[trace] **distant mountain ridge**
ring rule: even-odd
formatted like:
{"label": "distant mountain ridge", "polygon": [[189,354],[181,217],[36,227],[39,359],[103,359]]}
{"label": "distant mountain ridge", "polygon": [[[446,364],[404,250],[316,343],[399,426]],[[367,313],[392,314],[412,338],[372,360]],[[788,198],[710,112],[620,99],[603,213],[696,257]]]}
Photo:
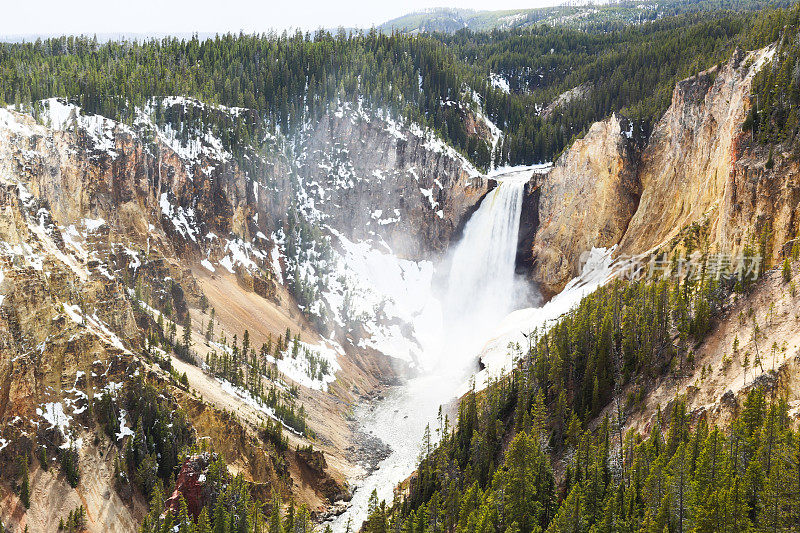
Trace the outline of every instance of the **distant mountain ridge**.
{"label": "distant mountain ridge", "polygon": [[408,14],[386,22],[377,28],[382,31],[399,31],[409,33],[426,33],[438,32],[453,33],[463,28],[467,28],[473,31],[488,31],[494,29],[507,29],[527,27],[564,10],[572,11],[577,8],[562,6],[513,10],[489,11],[478,11],[469,9],[449,8],[436,8]]}
{"label": "distant mountain ridge", "polygon": [[668,0],[664,2],[655,2],[651,0],[610,0],[595,2],[569,1],[553,6],[523,9],[497,10],[476,10],[456,8],[436,8],[410,13],[383,23],[376,28],[383,32],[397,31],[410,34],[425,33],[454,33],[464,28],[478,32],[486,31],[529,28],[539,24],[573,27],[601,26],[608,24],[622,24],[639,23],[676,14],[715,10],[749,11],[769,7],[787,7],[795,3],[789,0]]}

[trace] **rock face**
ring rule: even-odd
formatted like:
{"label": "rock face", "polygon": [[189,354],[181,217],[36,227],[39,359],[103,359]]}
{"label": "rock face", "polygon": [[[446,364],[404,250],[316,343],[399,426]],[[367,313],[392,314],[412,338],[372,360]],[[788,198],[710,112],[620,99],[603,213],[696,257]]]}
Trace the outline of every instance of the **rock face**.
{"label": "rock face", "polygon": [[594,123],[584,138],[575,141],[571,148],[560,158],[548,174],[540,178],[537,184],[539,199],[538,212],[539,222],[532,246],[532,275],[545,296],[559,292],[572,277],[579,274],[581,254],[593,247],[610,247],[620,241],[638,205],[640,185],[636,171],[635,150],[629,137],[627,120],[613,116],[603,121]]}
{"label": "rock face", "polygon": [[562,93],[542,110],[541,115],[542,119],[550,119],[559,109],[568,105],[576,100],[580,100],[585,98],[590,94],[593,89],[593,83],[587,82]]}
{"label": "rock face", "polygon": [[778,264],[790,252],[794,242],[800,235],[800,166],[796,158],[786,151],[781,150],[774,154],[774,165],[772,169],[767,168],[766,162],[769,158],[769,147],[740,143],[735,146],[734,153],[735,161],[727,181],[725,192],[720,202],[718,213],[714,213],[709,229],[710,238],[718,249],[729,253],[738,254],[749,244],[757,253],[764,253],[764,267]]}
{"label": "rock face", "polygon": [[[69,261],[62,262],[66,248],[50,217],[39,201],[29,196],[19,185],[4,185],[0,190],[0,239],[3,253],[0,262],[2,273],[0,305],[0,331],[4,332],[0,353],[0,423],[4,437],[15,431],[25,434],[28,423],[42,416],[41,403],[58,404],[81,411],[99,388],[126,366],[129,356],[120,341],[136,347],[139,342],[138,332],[131,308],[119,285],[105,282],[89,267],[81,267]],[[102,381],[92,378],[104,374]]]}
{"label": "rock face", "polygon": [[211,488],[206,482],[206,478],[210,464],[217,459],[215,454],[205,452],[200,454],[193,455],[186,459],[175,481],[175,489],[172,494],[165,502],[165,511],[171,511],[177,516],[180,511],[181,497],[186,501],[188,513],[195,520],[203,508],[212,500]]}
{"label": "rock face", "polygon": [[[100,271],[101,264],[92,260],[82,264],[72,255],[46,208],[20,185],[4,183],[0,187],[0,336],[0,491],[0,518],[12,530],[55,531],[59,518],[82,504],[107,531],[136,529],[140,517],[135,499],[128,508],[121,496],[113,492],[113,463],[117,451],[105,449],[102,455],[84,434],[85,429],[98,427],[90,405],[112,383],[123,383],[138,366],[130,349],[141,348],[141,340],[130,304],[121,285],[108,279]],[[93,486],[80,495],[68,485],[55,464],[48,471],[32,466],[36,481],[31,500],[31,509],[26,511],[6,489],[16,470],[13,466],[20,457],[30,457],[34,447],[48,447],[47,456],[53,459],[62,448],[80,448],[79,462],[82,474]]]}
{"label": "rock face", "polygon": [[301,471],[305,481],[310,482],[319,487],[320,492],[327,498],[330,503],[343,500],[349,500],[351,496],[346,488],[329,475],[327,462],[323,453],[310,447],[298,448],[295,452],[295,457],[301,467]]}
{"label": "rock face", "polygon": [[679,245],[689,227],[695,227],[703,243],[712,253],[739,254],[747,244],[766,254],[765,263],[774,263],[785,251],[780,246],[797,236],[800,171],[796,162],[780,149],[774,155],[774,168],[768,168],[769,149],[753,142],[742,126],[751,106],[750,89],[753,76],[773,56],[773,46],[747,54],[737,51],[728,63],[679,82],[674,90],[671,104],[640,152],[624,135],[626,127],[615,116],[593,125],[586,137],[577,141],[558,161],[551,172],[532,187],[540,189],[538,228],[531,248],[532,276],[548,296],[560,291],[569,279],[580,273],[580,255],[594,247],[618,246],[617,255],[636,255],[659,249],[666,252]]}
{"label": "rock face", "polygon": [[[218,259],[229,253],[230,241],[239,239],[249,243],[258,241],[257,234],[269,235],[288,208],[292,190],[288,183],[288,164],[285,158],[275,158],[264,172],[263,183],[256,185],[238,165],[223,153],[201,152],[188,159],[176,152],[169,139],[159,137],[150,145],[128,127],[109,120],[100,119],[102,126],[100,138],[90,135],[81,124],[66,130],[52,129],[36,124],[30,117],[2,110],[18,126],[0,130],[0,169],[7,181],[22,183],[33,196],[41,200],[62,227],[75,226],[80,231],[86,220],[95,221],[108,231],[111,241],[124,242],[130,249],[154,251],[169,258],[194,259],[204,256]],[[263,274],[269,276],[269,267],[265,259],[272,243],[261,241],[262,253],[250,258],[261,263]],[[270,190],[285,189],[288,195],[269,194]],[[51,99],[50,107],[71,107]]]}
{"label": "rock face", "polygon": [[389,119],[382,119],[347,109],[322,117],[304,140],[299,170],[307,192],[330,225],[345,233],[351,240],[382,239],[400,256],[419,259],[444,250],[465,216],[490,188],[490,180],[484,179],[465,158],[434,137],[414,127],[401,126]]}
{"label": "rock face", "polygon": [[656,126],[642,155],[639,173],[643,191],[639,207],[620,246],[620,253],[642,253],[674,238],[684,227],[709,220],[711,228],[711,244],[730,252],[742,235],[733,236],[736,230],[727,226],[725,207],[739,209],[729,203],[737,188],[736,169],[742,144],[747,142],[748,135],[741,130],[751,104],[749,95],[752,78],[773,52],[772,47],[746,55],[738,50],[729,62],[681,82],[675,88],[670,107]]}

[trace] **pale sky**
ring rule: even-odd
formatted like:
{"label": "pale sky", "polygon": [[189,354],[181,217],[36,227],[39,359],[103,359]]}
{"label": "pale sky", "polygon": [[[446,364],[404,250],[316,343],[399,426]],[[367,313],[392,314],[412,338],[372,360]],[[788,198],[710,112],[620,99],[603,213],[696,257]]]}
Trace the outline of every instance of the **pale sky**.
{"label": "pale sky", "polygon": [[230,31],[260,32],[275,29],[298,28],[312,30],[322,27],[370,27],[401,15],[431,7],[459,7],[480,10],[530,8],[559,4],[562,0],[407,0],[403,1],[381,0],[155,0],[138,0],[127,2],[108,0],[0,0],[0,36],[21,35],[136,33],[222,33]]}

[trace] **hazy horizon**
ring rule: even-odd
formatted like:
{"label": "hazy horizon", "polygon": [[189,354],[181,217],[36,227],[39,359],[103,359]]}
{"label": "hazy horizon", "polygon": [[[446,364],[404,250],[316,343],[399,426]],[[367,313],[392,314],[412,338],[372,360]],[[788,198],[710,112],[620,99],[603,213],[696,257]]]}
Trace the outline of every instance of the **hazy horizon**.
{"label": "hazy horizon", "polygon": [[205,37],[228,33],[256,33],[289,30],[313,31],[320,28],[369,28],[410,13],[439,8],[452,8],[491,11],[507,9],[528,9],[561,4],[563,0],[502,0],[490,3],[477,0],[410,0],[401,4],[391,4],[361,0],[345,0],[335,3],[318,0],[290,3],[270,1],[258,3],[251,0],[232,0],[226,3],[224,9],[208,0],[159,2],[155,0],[143,0],[130,10],[109,9],[108,3],[95,0],[78,0],[70,3],[45,0],[35,3],[17,3],[7,6],[5,15],[0,22],[0,38],[7,41],[27,40],[64,35],[96,35],[102,40],[121,38],[146,38],[172,35],[188,37],[195,34]]}

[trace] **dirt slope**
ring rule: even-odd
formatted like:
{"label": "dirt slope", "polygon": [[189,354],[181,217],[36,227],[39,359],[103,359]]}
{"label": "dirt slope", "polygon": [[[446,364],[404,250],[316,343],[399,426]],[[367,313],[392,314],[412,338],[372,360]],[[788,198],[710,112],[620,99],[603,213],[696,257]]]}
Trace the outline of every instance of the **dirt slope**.
{"label": "dirt slope", "polygon": [[[800,289],[796,289],[793,296],[791,283],[786,283],[779,271],[773,270],[766,273],[753,292],[730,302],[724,315],[704,341],[694,348],[695,365],[682,378],[672,375],[662,378],[648,387],[641,406],[630,411],[626,421],[626,428],[641,431],[649,430],[658,406],[663,410],[679,395],[684,396],[689,411],[695,419],[704,415],[711,423],[724,424],[736,413],[747,391],[756,383],[773,386],[776,396],[786,396],[795,415],[800,414]],[[800,262],[793,265],[793,284],[800,287]],[[635,386],[629,386],[622,392],[622,397],[635,390]],[[762,365],[755,365],[756,353],[760,355]],[[605,412],[613,416],[612,404]],[[738,338],[738,351],[734,351],[734,342]],[[744,368],[745,355],[749,362],[748,368]],[[758,334],[752,335],[757,324]]]}

